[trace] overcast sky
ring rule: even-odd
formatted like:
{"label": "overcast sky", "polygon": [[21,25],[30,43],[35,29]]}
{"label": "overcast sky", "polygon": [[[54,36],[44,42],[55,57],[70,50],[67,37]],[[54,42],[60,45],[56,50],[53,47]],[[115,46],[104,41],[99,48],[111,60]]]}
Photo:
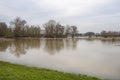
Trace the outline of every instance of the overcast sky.
{"label": "overcast sky", "polygon": [[64,25],[68,25],[66,24],[72,25],[76,25],[78,28],[80,32],[85,32],[89,31],[100,32],[101,30],[105,30],[120,31],[120,0],[0,0],[0,22],[5,22],[9,23],[12,20],[18,16],[19,17],[26,20],[28,24],[40,25],[40,26],[46,22],[51,19],[55,20],[61,24]]}

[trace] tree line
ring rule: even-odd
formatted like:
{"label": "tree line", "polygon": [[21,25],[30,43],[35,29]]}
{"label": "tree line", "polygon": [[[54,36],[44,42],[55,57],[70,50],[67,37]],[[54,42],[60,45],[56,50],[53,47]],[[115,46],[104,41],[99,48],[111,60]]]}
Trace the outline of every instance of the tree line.
{"label": "tree line", "polygon": [[[41,27],[38,25],[27,25],[27,22],[19,17],[15,18],[12,22],[11,20],[9,27],[5,22],[0,22],[0,37],[12,38],[23,37],[41,37],[43,36],[49,38],[62,38],[70,36],[74,38],[76,36],[77,36],[78,31],[76,26],[68,26],[70,25],[64,26],[60,24],[54,20],[50,20],[44,24],[43,25],[44,29],[42,30]],[[44,31],[44,33],[42,32],[43,31]]]}
{"label": "tree line", "polygon": [[36,37],[40,38],[38,37],[54,38],[59,38],[72,37],[72,38],[80,36],[86,36],[90,37],[94,36],[99,37],[99,36],[107,38],[108,37],[120,37],[120,32],[112,31],[105,31],[105,30],[100,32],[100,33],[89,32],[83,33],[78,33],[78,31],[77,27],[73,25],[73,26],[68,25],[64,26],[54,20],[50,20],[44,24],[43,23],[43,27],[42,25],[43,29],[41,29],[41,26],[37,25],[27,25],[27,21],[24,21],[26,20],[19,18],[21,17],[19,17],[15,18],[12,22],[11,20],[9,27],[5,22],[0,22],[0,37],[12,38],[25,37]]}
{"label": "tree line", "polygon": [[120,31],[106,31],[104,30],[99,33],[89,32],[84,33],[80,33],[77,35],[84,37],[84,36],[93,37],[105,37],[103,38],[112,37],[120,37]]}
{"label": "tree line", "polygon": [[15,37],[40,37],[40,27],[38,26],[30,25],[32,26],[27,25],[27,22],[26,21],[21,19],[22,18],[17,17],[17,18],[10,22],[10,26],[6,26],[8,25],[4,22],[0,22],[0,37],[6,37],[10,38]]}

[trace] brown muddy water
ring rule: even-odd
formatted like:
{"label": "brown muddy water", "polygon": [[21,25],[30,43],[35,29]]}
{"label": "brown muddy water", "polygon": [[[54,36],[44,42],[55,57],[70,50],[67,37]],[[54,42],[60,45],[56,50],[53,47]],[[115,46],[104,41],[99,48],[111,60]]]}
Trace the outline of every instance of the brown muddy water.
{"label": "brown muddy water", "polygon": [[76,39],[16,39],[13,40],[4,40],[0,41],[0,61],[5,61],[13,63],[19,64],[36,67],[45,68],[61,71],[66,72],[74,73],[79,74],[84,74],[92,76],[95,76],[99,78],[111,80],[120,80],[120,41],[110,41],[94,40]]}

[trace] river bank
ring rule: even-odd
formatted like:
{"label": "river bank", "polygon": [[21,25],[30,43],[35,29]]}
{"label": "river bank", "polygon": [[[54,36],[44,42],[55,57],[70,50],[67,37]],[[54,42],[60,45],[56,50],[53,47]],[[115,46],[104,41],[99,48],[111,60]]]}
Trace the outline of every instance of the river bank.
{"label": "river bank", "polygon": [[[75,37],[74,39],[87,39],[100,40],[120,40],[120,37]],[[65,38],[38,38],[26,37],[20,37],[16,38],[0,38],[0,40],[8,40],[21,39],[72,39],[71,37]]]}
{"label": "river bank", "polygon": [[45,69],[41,68],[29,67],[21,65],[8,63],[9,62],[4,62],[0,61],[0,80],[100,80],[100,79],[93,77],[92,77],[85,75],[70,74],[70,73],[59,72],[54,70]]}
{"label": "river bank", "polygon": [[105,41],[109,40],[107,41],[114,40],[120,40],[120,37],[106,37],[108,38],[102,37],[79,37],[79,39],[85,39],[98,40],[107,40]]}

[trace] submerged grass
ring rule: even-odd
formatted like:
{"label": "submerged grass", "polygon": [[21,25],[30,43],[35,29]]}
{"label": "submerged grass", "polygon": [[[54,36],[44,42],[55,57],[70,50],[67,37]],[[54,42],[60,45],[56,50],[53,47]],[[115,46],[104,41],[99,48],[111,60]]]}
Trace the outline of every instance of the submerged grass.
{"label": "submerged grass", "polygon": [[73,74],[68,73],[60,72],[53,70],[38,68],[33,67],[29,67],[21,65],[8,63],[9,62],[4,62],[0,61],[0,80],[101,80],[97,78],[84,75],[80,75],[79,73],[79,75]]}

